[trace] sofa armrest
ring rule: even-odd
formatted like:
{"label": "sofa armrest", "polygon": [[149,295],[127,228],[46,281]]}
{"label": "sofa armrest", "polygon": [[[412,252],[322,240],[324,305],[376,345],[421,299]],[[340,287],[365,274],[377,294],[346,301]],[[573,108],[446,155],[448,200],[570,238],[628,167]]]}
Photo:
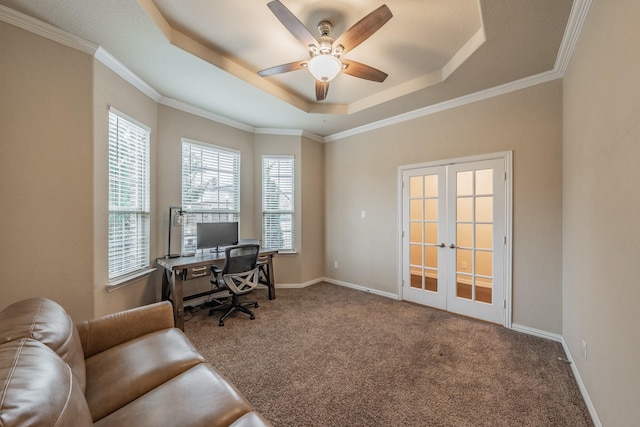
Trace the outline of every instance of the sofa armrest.
{"label": "sofa armrest", "polygon": [[112,347],[155,331],[175,327],[171,302],[166,301],[156,303],[131,309],[82,322],[76,325],[82,345],[85,359]]}

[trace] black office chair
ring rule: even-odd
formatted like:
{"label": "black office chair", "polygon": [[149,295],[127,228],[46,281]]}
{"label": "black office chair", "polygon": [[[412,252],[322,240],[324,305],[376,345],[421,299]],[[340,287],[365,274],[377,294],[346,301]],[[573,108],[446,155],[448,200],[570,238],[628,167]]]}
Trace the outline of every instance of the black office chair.
{"label": "black office chair", "polygon": [[257,261],[259,250],[259,244],[244,244],[225,248],[225,263],[222,269],[216,266],[211,266],[212,274],[212,284],[221,290],[228,289],[231,294],[231,302],[214,308],[210,309],[209,314],[210,316],[219,311],[225,311],[219,321],[219,326],[224,326],[224,320],[235,311],[241,311],[250,315],[251,320],[255,319],[255,314],[246,307],[253,305],[255,308],[260,307],[256,301],[248,302],[239,302],[239,296],[249,293],[258,285],[259,275],[259,269],[257,266]]}

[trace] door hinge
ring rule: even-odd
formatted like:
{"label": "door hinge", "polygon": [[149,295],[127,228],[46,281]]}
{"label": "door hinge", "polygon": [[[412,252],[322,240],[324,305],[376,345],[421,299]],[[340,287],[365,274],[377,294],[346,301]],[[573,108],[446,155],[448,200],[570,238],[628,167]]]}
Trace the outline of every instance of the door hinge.
{"label": "door hinge", "polygon": [[405,285],[405,283],[403,279],[402,281],[402,287],[406,286]]}
{"label": "door hinge", "polygon": [[504,180],[507,181],[507,174],[505,171],[504,176]]}
{"label": "door hinge", "polygon": [[507,307],[506,300],[503,300],[503,308],[506,309]]}
{"label": "door hinge", "polygon": [[507,236],[504,236],[504,243],[506,246],[507,242]]}

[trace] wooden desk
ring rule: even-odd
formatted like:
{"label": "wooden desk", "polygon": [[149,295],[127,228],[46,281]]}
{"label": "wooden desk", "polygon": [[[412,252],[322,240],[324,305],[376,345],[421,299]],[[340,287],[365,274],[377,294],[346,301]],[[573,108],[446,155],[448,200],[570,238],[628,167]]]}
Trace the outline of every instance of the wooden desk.
{"label": "wooden desk", "polygon": [[[184,331],[184,308],[183,281],[210,276],[210,266],[215,265],[223,266],[225,259],[225,252],[205,252],[191,257],[166,258],[157,258],[157,264],[164,268],[162,283],[162,300],[172,300],[175,322],[176,326]],[[269,299],[275,299],[275,285],[273,263],[273,256],[277,255],[277,250],[265,249],[261,248],[259,254],[259,261],[264,259],[264,265],[261,269],[260,282],[269,287]],[[193,298],[210,294],[209,291],[186,298]]]}

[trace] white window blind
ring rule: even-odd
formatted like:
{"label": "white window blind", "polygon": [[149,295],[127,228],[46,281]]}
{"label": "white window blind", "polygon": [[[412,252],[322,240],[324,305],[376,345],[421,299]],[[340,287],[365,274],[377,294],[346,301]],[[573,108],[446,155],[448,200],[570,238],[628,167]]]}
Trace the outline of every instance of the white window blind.
{"label": "white window blind", "polygon": [[108,269],[108,277],[110,281],[149,267],[150,180],[149,161],[149,129],[136,123],[113,108],[109,110],[109,184]]}
{"label": "white window blind", "polygon": [[183,225],[183,252],[196,251],[196,231],[198,222],[212,222],[239,221],[240,207],[240,152],[198,143],[193,141],[183,140],[182,147],[182,209],[187,213]]}
{"label": "white window blind", "polygon": [[294,251],[294,156],[263,156],[262,161],[262,238],[262,247],[287,251]]}

